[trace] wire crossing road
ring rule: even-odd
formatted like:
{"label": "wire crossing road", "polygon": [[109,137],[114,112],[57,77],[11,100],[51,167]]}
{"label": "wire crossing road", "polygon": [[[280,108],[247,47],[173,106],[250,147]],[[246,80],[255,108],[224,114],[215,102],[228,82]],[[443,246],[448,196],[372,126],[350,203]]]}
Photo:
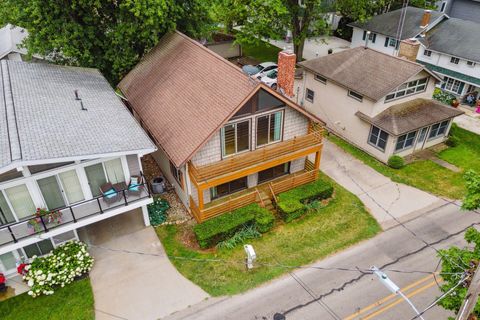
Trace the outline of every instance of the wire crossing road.
{"label": "wire crossing road", "polygon": [[[396,296],[392,296],[375,275],[361,271],[352,271],[357,267],[363,271],[373,265],[383,270],[400,270],[406,272],[394,272],[384,271],[404,292],[421,312],[441,294],[438,285],[442,279],[427,273],[439,271],[439,258],[432,246],[436,249],[442,249],[453,245],[462,246],[466,244],[463,238],[464,231],[471,226],[480,227],[480,215],[473,212],[460,212],[459,207],[451,203],[439,207],[406,223],[407,227],[415,232],[418,237],[427,242],[428,246],[402,227],[397,226],[387,230],[376,237],[312,265],[317,267],[336,268],[341,267],[351,269],[347,271],[333,270],[303,269],[289,270],[294,276],[288,275],[244,294],[231,297],[212,298],[165,318],[169,320],[190,319],[200,320],[223,319],[273,319],[273,315],[277,313],[285,315],[286,319],[317,320],[344,319],[348,320],[369,319],[408,320],[414,317],[415,313],[407,303]],[[454,314],[436,306],[422,315],[426,319],[446,319]],[[278,262],[282,263],[282,257],[277,257]]]}

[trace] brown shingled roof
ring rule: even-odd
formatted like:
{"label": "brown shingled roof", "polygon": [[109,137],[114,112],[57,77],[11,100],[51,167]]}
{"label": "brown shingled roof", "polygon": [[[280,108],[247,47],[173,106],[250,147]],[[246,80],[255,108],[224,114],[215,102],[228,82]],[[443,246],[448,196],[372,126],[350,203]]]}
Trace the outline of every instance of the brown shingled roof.
{"label": "brown shingled roof", "polygon": [[394,105],[372,118],[359,111],[355,112],[358,117],[372,124],[393,135],[401,135],[420,128],[446,120],[453,118],[464,113],[464,112],[431,99],[418,98],[400,104]]}
{"label": "brown shingled roof", "polygon": [[420,64],[396,57],[391,56],[369,48],[361,47],[350,49],[314,59],[301,62],[300,65],[306,69],[323,76],[333,81],[373,100],[378,101],[394,89],[405,82],[410,78],[423,70],[432,74]]}
{"label": "brown shingled roof", "polygon": [[257,84],[231,63],[179,32],[173,32],[164,36],[155,48],[150,51],[142,60],[119,84],[120,89],[136,112],[141,117],[144,124],[170,158],[173,163],[178,167],[190,158],[193,154],[210,136],[254,90]]}

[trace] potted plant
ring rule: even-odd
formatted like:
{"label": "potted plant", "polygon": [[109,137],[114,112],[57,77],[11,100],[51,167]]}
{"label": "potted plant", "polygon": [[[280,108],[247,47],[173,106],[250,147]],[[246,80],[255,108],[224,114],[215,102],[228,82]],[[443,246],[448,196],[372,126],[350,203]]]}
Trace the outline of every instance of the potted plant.
{"label": "potted plant", "polygon": [[33,233],[39,232],[43,228],[42,219],[43,217],[43,223],[48,224],[52,224],[59,225],[62,221],[62,212],[58,210],[56,211],[50,211],[46,209],[42,208],[37,208],[35,215],[32,219],[28,220],[27,226],[31,231]]}
{"label": "potted plant", "polygon": [[460,102],[456,99],[454,99],[453,101],[452,99],[451,105],[455,108],[457,108],[459,106]]}

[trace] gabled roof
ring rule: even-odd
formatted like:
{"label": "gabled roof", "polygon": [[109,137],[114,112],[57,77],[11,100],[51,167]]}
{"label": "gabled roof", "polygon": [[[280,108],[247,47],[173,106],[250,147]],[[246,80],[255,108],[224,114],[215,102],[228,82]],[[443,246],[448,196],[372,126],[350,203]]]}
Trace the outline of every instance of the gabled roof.
{"label": "gabled roof", "polygon": [[142,122],[174,164],[179,167],[189,160],[208,140],[216,132],[258,91],[262,88],[308,117],[321,121],[300,107],[259,82],[252,79],[245,74],[236,66],[197,42],[178,32],[173,32],[165,35],[159,42],[125,78],[120,82],[119,87],[131,106],[140,117]]}
{"label": "gabled roof", "polygon": [[403,103],[391,106],[379,114],[372,118],[359,111],[355,112],[358,117],[374,125],[391,134],[398,136],[421,128],[430,125],[455,117],[464,113],[464,112],[431,99],[417,98]]}
{"label": "gabled roof", "polygon": [[4,58],[7,55],[13,52],[17,52],[22,54],[26,54],[27,52],[26,48],[21,48],[22,41],[28,36],[28,32],[25,29],[11,25],[12,24],[7,24],[6,26],[0,29],[0,59]]}
{"label": "gabled roof", "polygon": [[[365,22],[353,22],[348,26],[356,27],[395,38],[397,34],[397,30],[401,16],[401,11],[404,9],[399,9],[375,16]],[[411,38],[416,36],[423,30],[420,28],[424,10],[423,8],[407,7],[402,35],[400,40]],[[443,13],[436,11],[431,11],[430,25],[435,24],[436,20],[445,16]]]}
{"label": "gabled roof", "polygon": [[299,64],[304,68],[320,75],[371,99],[377,101],[381,99],[394,89],[423,70],[437,78],[439,77],[429,71],[420,64],[404,59],[385,54],[369,48],[361,47],[357,47],[336,53],[310,60],[304,61]]}
{"label": "gabled roof", "polygon": [[480,23],[453,18],[449,18],[444,21],[427,32],[426,38],[418,38],[424,46],[430,50],[477,62],[480,62]]}
{"label": "gabled roof", "polygon": [[[67,67],[43,63],[31,63],[18,61],[2,60],[0,64],[0,173],[24,165],[77,160],[132,153],[150,153],[156,149],[146,134],[120,100],[104,77],[95,69]],[[75,99],[75,90],[78,90],[78,94],[86,110],[82,110],[80,102]]]}

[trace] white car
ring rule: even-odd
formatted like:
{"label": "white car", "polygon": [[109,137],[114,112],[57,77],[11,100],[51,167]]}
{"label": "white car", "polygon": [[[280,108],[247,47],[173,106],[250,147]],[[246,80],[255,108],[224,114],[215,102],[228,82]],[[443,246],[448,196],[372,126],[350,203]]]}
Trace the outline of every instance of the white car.
{"label": "white car", "polygon": [[277,89],[277,81],[278,69],[273,69],[265,74],[260,80],[260,81],[264,83],[268,86],[275,90]]}
{"label": "white car", "polygon": [[246,65],[242,67],[242,70],[253,78],[255,78],[259,80],[269,71],[277,68],[277,64],[276,64],[272,62],[265,62],[255,66],[251,65]]}

